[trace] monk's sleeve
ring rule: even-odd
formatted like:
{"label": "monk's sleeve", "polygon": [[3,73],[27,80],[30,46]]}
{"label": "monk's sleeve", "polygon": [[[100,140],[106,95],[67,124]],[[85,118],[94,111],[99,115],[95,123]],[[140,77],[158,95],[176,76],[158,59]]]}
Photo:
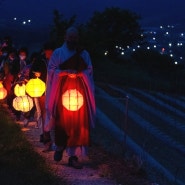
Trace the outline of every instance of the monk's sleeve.
{"label": "monk's sleeve", "polygon": [[58,52],[59,51],[55,50],[52,55],[49,61],[47,70],[47,74],[46,89],[46,109],[48,110],[49,105],[49,101],[52,97],[52,89],[53,79],[55,72],[57,69],[59,60],[58,57]]}

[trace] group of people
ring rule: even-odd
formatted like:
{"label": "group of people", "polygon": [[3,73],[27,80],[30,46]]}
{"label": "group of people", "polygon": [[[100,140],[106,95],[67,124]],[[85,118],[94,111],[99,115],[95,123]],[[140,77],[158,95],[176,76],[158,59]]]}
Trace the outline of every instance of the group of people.
{"label": "group of people", "polygon": [[[95,127],[96,110],[95,99],[94,95],[95,91],[93,77],[93,69],[91,59],[87,51],[79,46],[79,35],[78,31],[75,27],[71,27],[66,30],[64,38],[64,42],[62,46],[58,48],[54,48],[52,43],[45,43],[42,52],[31,55],[30,60],[28,60],[28,53],[26,49],[22,48],[16,52],[11,46],[11,42],[6,38],[4,42],[1,44],[0,63],[1,78],[5,87],[8,91],[7,102],[8,106],[12,109],[12,101],[13,95],[12,91],[13,85],[17,82],[26,83],[29,79],[38,77],[46,83],[46,91],[40,98],[34,98],[34,101],[37,114],[37,121],[41,121],[39,125],[41,128],[40,141],[43,142],[47,149],[45,150],[49,150],[53,144],[55,145],[54,158],[55,161],[61,161],[64,151],[66,151],[69,157],[68,161],[68,165],[77,169],[81,169],[83,166],[77,158],[81,155],[88,155],[88,147],[90,144],[90,129]],[[18,120],[20,115],[19,110],[16,114]],[[74,100],[71,105],[70,100]],[[32,115],[32,109],[29,114]]]}
{"label": "group of people", "polygon": [[36,127],[40,129],[40,133],[42,137],[43,132],[44,118],[45,114],[44,109],[45,111],[45,94],[38,98],[33,98],[35,106],[28,112],[24,113],[20,111],[15,110],[13,106],[13,100],[15,97],[14,91],[14,87],[18,84],[20,85],[25,84],[29,81],[29,79],[38,77],[46,83],[48,62],[55,47],[53,42],[46,42],[41,50],[41,51],[34,52],[29,56],[28,50],[25,46],[18,49],[12,45],[12,41],[10,37],[6,37],[2,40],[1,45],[0,54],[0,78],[7,92],[6,102],[10,111],[14,113],[16,117],[16,122],[24,118],[24,126],[28,125],[29,121],[36,121]]}

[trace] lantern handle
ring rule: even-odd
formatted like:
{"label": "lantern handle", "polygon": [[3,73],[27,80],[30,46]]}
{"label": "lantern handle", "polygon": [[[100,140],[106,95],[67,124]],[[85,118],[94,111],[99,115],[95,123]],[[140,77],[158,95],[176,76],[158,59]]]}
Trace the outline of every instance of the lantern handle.
{"label": "lantern handle", "polygon": [[82,72],[78,72],[78,74],[76,71],[72,70],[65,70],[61,71],[58,73],[59,77],[62,77],[67,75],[68,76],[72,78],[81,77],[83,76],[83,73]]}
{"label": "lantern handle", "polygon": [[36,78],[39,78],[41,76],[41,72],[37,72],[33,71],[34,74]]}
{"label": "lantern handle", "polygon": [[23,80],[19,80],[14,82],[13,85],[13,86],[17,84],[21,85],[24,84],[25,84],[26,80],[27,79]]}

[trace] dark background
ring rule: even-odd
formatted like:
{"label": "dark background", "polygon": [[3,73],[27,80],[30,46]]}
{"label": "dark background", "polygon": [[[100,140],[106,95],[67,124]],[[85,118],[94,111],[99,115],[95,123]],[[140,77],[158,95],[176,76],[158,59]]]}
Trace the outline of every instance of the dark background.
{"label": "dark background", "polygon": [[[53,12],[56,8],[66,19],[76,14],[77,18],[77,22],[81,23],[85,23],[93,14],[96,11],[102,12],[105,8],[112,7],[117,7],[130,10],[136,13],[141,16],[141,26],[158,26],[162,24],[177,24],[185,22],[185,13],[184,9],[185,5],[185,0],[0,0],[0,39],[5,35],[11,35],[16,45],[29,45],[32,49],[32,47],[36,48],[40,47],[43,41],[47,40],[50,28],[52,27],[53,19]],[[24,20],[26,24],[22,24]],[[32,22],[28,22],[29,19]]]}

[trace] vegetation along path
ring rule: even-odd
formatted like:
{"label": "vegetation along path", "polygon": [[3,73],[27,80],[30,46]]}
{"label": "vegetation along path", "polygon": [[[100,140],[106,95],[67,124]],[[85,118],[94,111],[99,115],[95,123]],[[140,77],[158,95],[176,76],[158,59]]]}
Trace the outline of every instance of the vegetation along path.
{"label": "vegetation along path", "polygon": [[[167,180],[173,184],[185,185],[185,101],[184,97],[161,93],[141,90],[133,88],[125,88],[119,87],[109,84],[99,83],[96,88],[97,99],[101,100],[98,106],[108,117],[107,119],[114,123],[118,129],[123,133],[116,136],[118,140],[122,141],[132,150],[136,153],[138,158],[140,159],[141,165],[152,166],[160,173],[153,178],[160,176],[163,181]],[[125,117],[127,109],[129,114]],[[111,103],[112,108],[110,110],[109,108]]]}

